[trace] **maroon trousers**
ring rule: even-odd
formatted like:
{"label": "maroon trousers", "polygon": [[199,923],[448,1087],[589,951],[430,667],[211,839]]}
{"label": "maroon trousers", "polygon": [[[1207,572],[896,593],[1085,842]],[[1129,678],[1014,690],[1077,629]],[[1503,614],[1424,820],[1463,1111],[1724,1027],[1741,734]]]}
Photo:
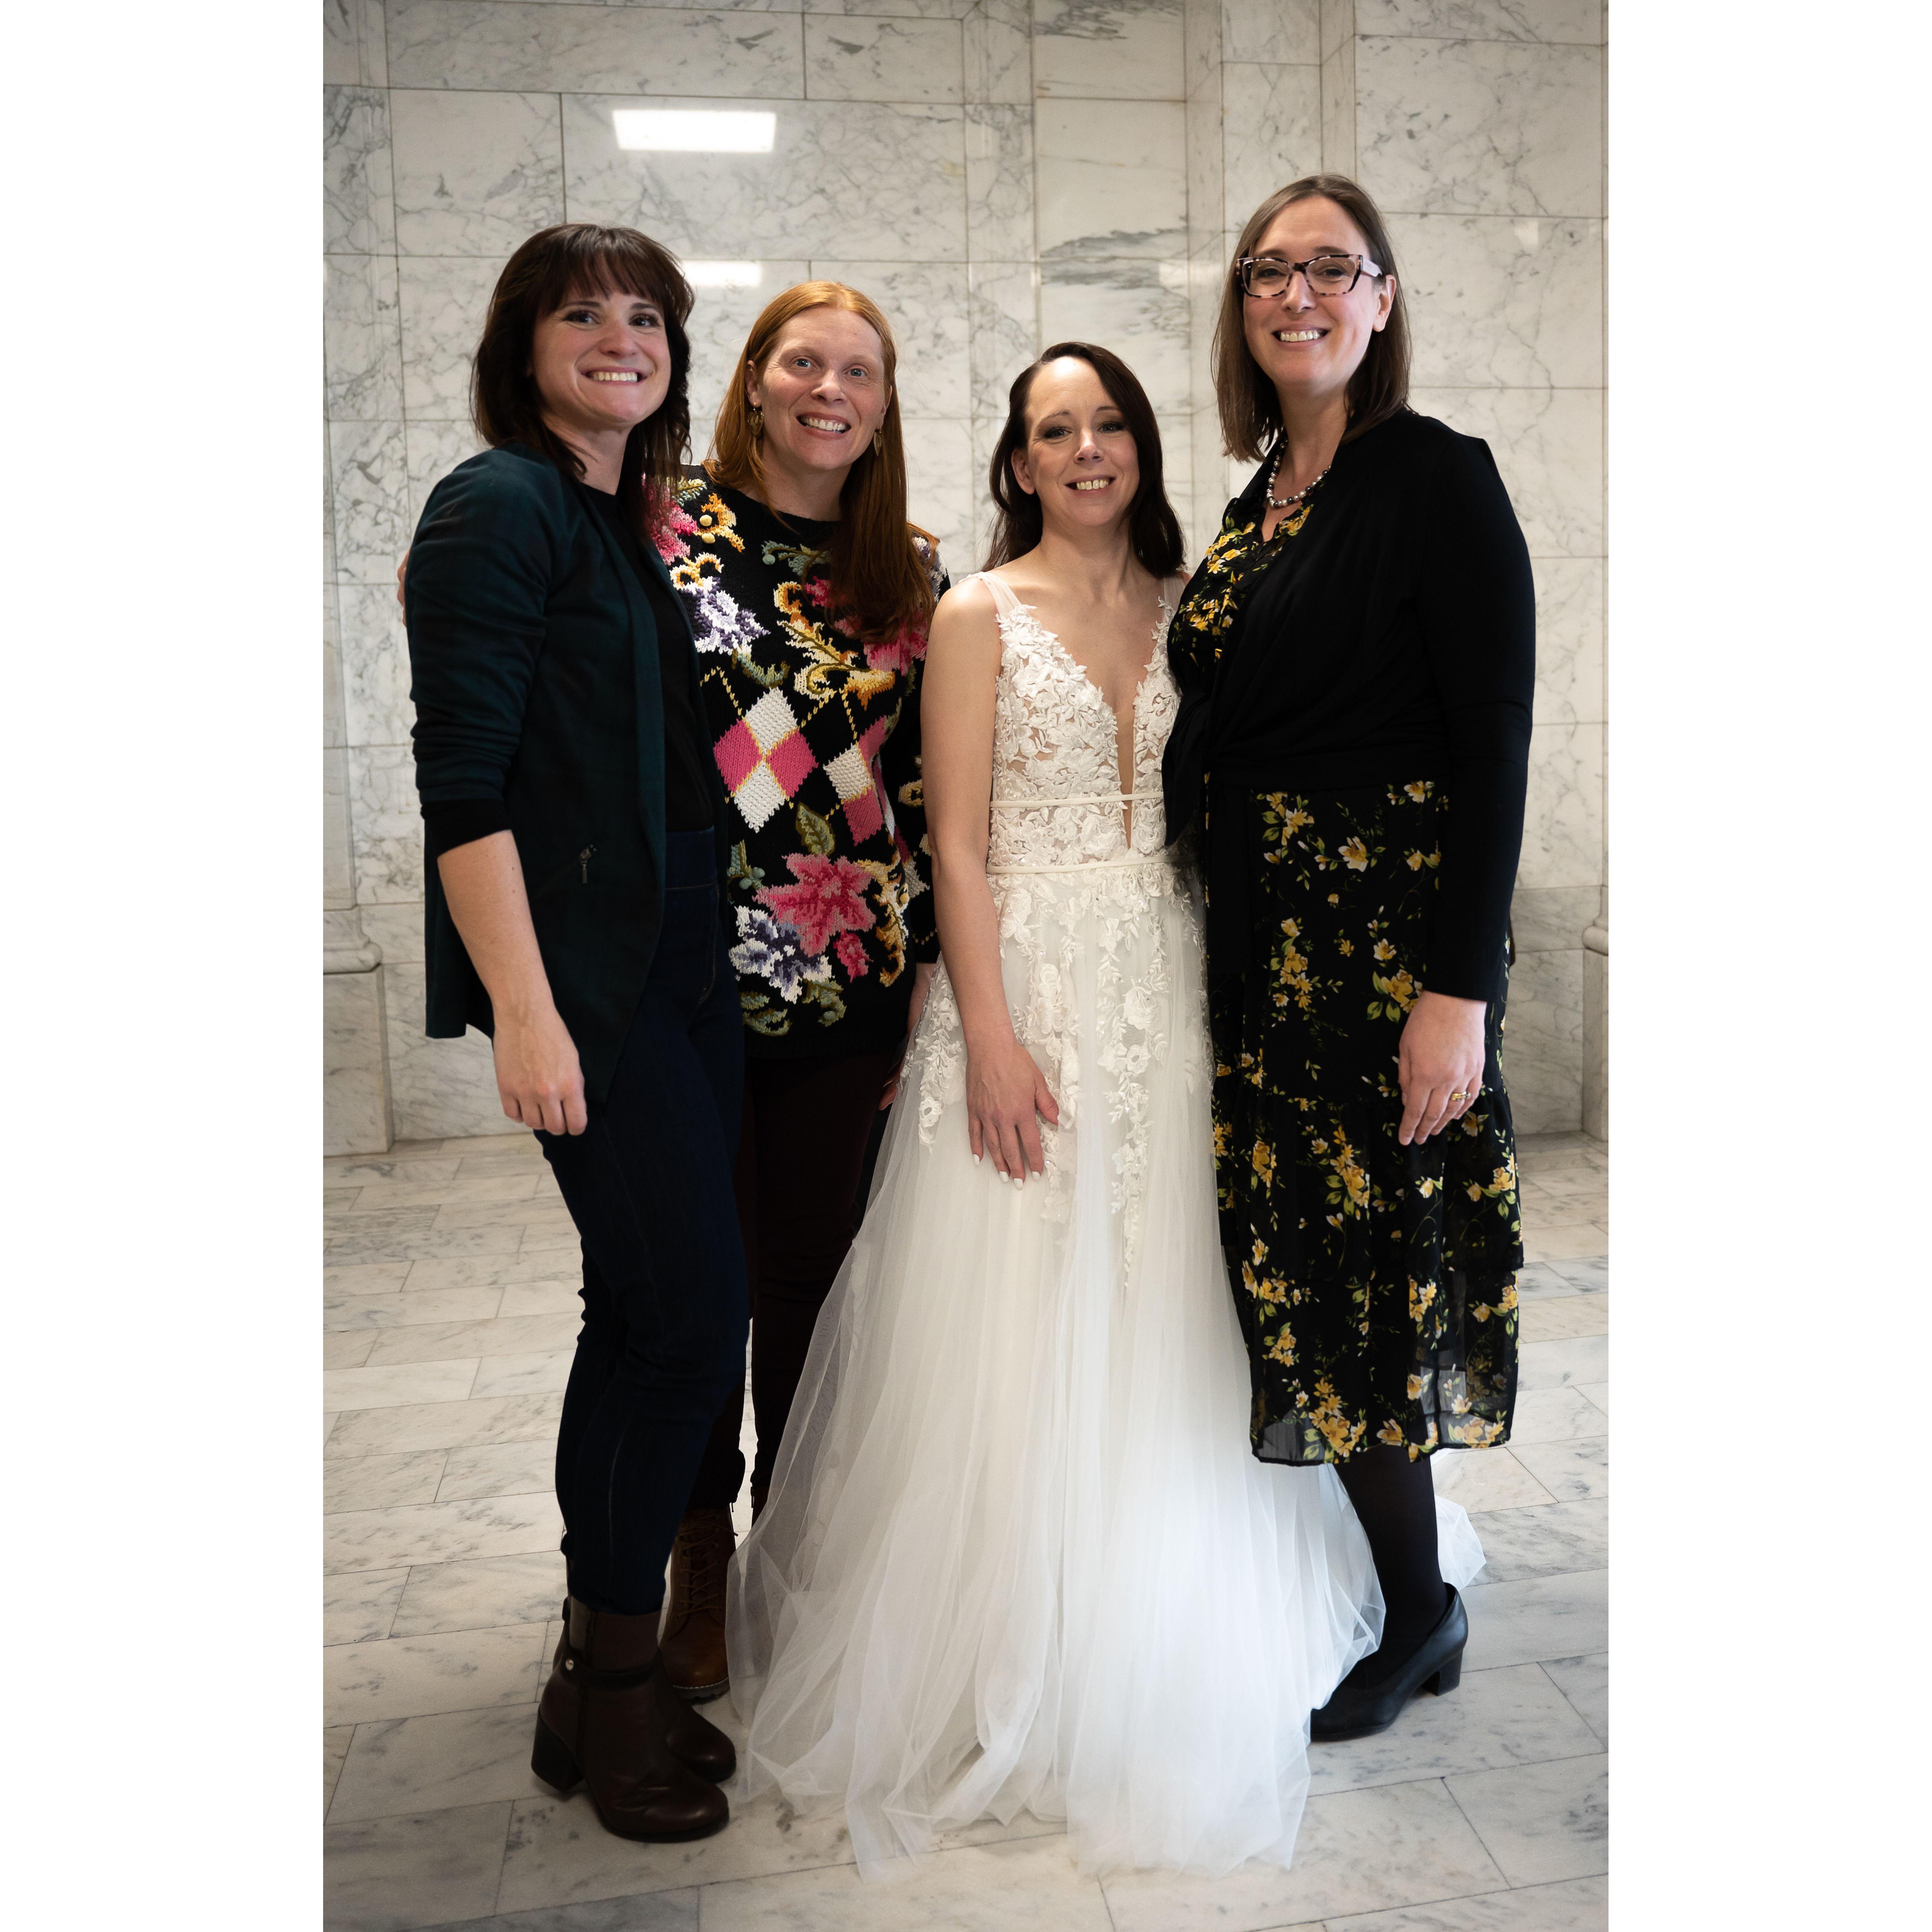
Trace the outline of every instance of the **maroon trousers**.
{"label": "maroon trousers", "polygon": [[[752,1300],[752,1386],[758,1449],[752,1478],[753,1499],[762,1502],[819,1310],[847,1254],[862,1205],[857,1194],[880,1099],[900,1057],[898,1052],[794,1060],[746,1059],[742,1130],[734,1179]],[[716,1418],[690,1498],[690,1508],[730,1507],[746,1473],[740,1448],[743,1391],[741,1378]]]}

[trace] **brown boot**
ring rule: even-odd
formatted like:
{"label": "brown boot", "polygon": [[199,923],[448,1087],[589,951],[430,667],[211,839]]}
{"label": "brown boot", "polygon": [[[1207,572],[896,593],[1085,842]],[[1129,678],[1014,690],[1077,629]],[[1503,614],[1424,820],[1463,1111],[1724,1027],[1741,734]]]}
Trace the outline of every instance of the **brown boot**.
{"label": "brown boot", "polygon": [[592,1611],[573,1598],[567,1600],[566,1629],[556,1664],[539,1705],[531,1767],[538,1777],[563,1793],[584,1784],[601,1823],[614,1834],[645,1840],[680,1840],[710,1835],[728,1822],[728,1804],[723,1793],[686,1767],[674,1753],[666,1736],[668,1692],[657,1654],[656,1618]]}
{"label": "brown boot", "polygon": [[[672,1685],[665,1672],[661,1651],[653,1680],[667,1744],[674,1755],[688,1768],[714,1783],[724,1783],[736,1770],[735,1748],[730,1738],[697,1712]],[[577,1692],[574,1669],[568,1669],[569,1600],[566,1598],[560,1613],[564,1622],[555,1652],[547,1695],[551,1695],[560,1735],[569,1735],[564,1726],[575,1724]]]}
{"label": "brown boot", "polygon": [[726,1575],[736,1544],[728,1508],[703,1508],[688,1510],[680,1526],[674,1549],[661,1640],[662,1652],[670,1682],[688,1701],[699,1704],[722,1696],[729,1688],[724,1619]]}

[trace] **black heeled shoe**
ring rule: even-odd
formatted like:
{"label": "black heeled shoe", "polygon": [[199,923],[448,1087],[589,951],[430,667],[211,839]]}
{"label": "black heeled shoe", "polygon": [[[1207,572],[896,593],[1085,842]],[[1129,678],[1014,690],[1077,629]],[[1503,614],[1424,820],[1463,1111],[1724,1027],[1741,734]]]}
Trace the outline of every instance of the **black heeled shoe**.
{"label": "black heeled shoe", "polygon": [[[1436,1626],[1407,1660],[1388,1676],[1358,1685],[1354,1671],[1336,1688],[1327,1704],[1311,1714],[1311,1736],[1313,1742],[1337,1742],[1373,1735],[1392,1726],[1410,1698],[1422,1688],[1441,1696],[1457,1688],[1468,1634],[1467,1613],[1457,1591],[1448,1586],[1447,1606]],[[1372,1665],[1378,1652],[1362,1660]]]}

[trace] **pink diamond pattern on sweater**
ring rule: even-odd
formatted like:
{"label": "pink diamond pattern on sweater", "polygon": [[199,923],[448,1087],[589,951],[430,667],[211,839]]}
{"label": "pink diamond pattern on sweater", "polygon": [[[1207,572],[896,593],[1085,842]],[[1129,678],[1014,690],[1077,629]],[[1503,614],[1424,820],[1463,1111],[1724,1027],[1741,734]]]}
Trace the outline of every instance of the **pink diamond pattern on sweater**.
{"label": "pink diamond pattern on sweater", "polygon": [[722,775],[738,808],[752,830],[759,830],[794,795],[817,764],[816,758],[799,730],[797,720],[782,691],[769,691],[716,742],[713,750]]}

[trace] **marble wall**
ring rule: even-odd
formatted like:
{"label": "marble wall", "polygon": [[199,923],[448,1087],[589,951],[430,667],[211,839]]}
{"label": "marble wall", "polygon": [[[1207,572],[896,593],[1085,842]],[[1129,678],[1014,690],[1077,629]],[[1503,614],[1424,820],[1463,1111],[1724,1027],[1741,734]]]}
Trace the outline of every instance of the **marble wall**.
{"label": "marble wall", "polygon": [[[1048,340],[1083,336],[1116,347],[1142,376],[1162,424],[1171,488],[1197,550],[1217,520],[1228,483],[1201,377],[1230,232],[1268,188],[1318,165],[1354,165],[1395,210],[1418,302],[1420,404],[1491,438],[1533,535],[1547,637],[1533,824],[1517,916],[1525,961],[1511,1058],[1532,1126],[1574,1124],[1581,1106],[1581,940],[1600,877],[1601,646],[1600,46],[1578,36],[1582,0],[1379,0],[1346,20],[1316,0],[754,0],[704,8],[533,0],[325,0],[327,858],[332,1144],[502,1131],[485,1042],[422,1037],[422,861],[394,568],[429,488],[474,447],[464,409],[467,359],[502,260],[535,227],[570,218],[639,225],[694,265],[693,417],[698,449],[750,320],[773,292],[808,275],[848,280],[877,297],[898,330],[914,518],[935,532],[956,574],[979,562],[986,533],[982,476],[1012,377]],[[772,154],[632,152],[617,146],[612,111],[636,106],[764,108],[778,117]]]}

